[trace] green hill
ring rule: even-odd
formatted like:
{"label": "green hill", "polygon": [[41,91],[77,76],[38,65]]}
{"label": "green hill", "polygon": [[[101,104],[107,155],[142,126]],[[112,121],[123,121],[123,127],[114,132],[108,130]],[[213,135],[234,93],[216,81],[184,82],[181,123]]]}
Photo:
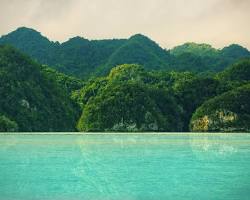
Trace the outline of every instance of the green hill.
{"label": "green hill", "polygon": [[78,107],[71,100],[68,93],[65,88],[61,87],[57,81],[55,76],[49,75],[43,71],[43,67],[13,48],[8,46],[4,46],[0,45],[0,126],[0,131],[75,131],[75,124],[78,117]]}
{"label": "green hill", "polygon": [[[249,87],[250,82],[249,77],[250,63],[249,59],[244,59],[236,63],[214,76],[210,76],[188,72],[172,72],[157,70],[149,71],[137,64],[126,64],[112,68],[107,76],[90,79],[86,82],[59,72],[47,66],[38,64],[12,47],[0,45],[0,131],[74,131],[77,124],[78,131],[189,131],[189,126],[191,131],[249,131]],[[83,111],[80,115],[80,106]]]}
{"label": "green hill", "polygon": [[50,41],[45,37],[38,32],[32,29],[22,27],[0,38],[0,44],[8,44],[13,46],[27,54],[40,63],[51,66],[61,72],[78,77],[83,78],[89,77],[95,72],[96,68],[106,63],[110,55],[118,48],[123,44],[125,40],[94,40],[90,41],[86,39],[79,37],[75,37],[68,40],[68,41],[61,44],[57,42]]}
{"label": "green hill", "polygon": [[136,34],[128,39],[93,40],[78,37],[74,37],[63,43],[49,41],[49,40],[38,32],[32,29],[22,27],[0,38],[0,44],[9,44],[17,48],[42,64],[51,66],[61,72],[83,79],[87,79],[94,76],[107,75],[113,67],[122,64],[139,64],[145,67],[146,70],[189,71],[202,73],[205,72],[216,72],[221,71],[227,66],[242,58],[250,57],[250,52],[246,49],[236,44],[226,47],[221,50],[213,48],[211,45],[206,44],[186,43],[176,47],[168,51],[162,48],[149,38],[140,34]]}
{"label": "green hill", "polygon": [[48,64],[55,65],[57,61],[58,60],[55,60],[57,49],[59,45],[59,43],[55,43],[50,41],[45,37],[43,36],[38,32],[36,30],[23,27],[21,27],[16,30],[8,34],[1,37],[0,40],[0,44],[6,44],[11,45],[20,50],[24,53],[28,54],[29,56],[43,64]]}
{"label": "green hill", "polygon": [[101,74],[108,74],[109,71],[114,67],[118,65],[125,64],[136,64],[143,65],[145,69],[152,70],[156,70],[165,69],[168,67],[168,63],[167,63],[170,58],[170,55],[165,51],[157,44],[153,41],[148,38],[147,37],[140,34],[137,34],[128,39],[125,43],[112,54],[109,58],[107,63],[105,64],[104,69],[102,68],[98,68],[101,72]]}
{"label": "green hill", "polygon": [[206,44],[199,44],[191,42],[181,45],[177,46],[172,49],[171,50],[170,52],[172,55],[179,56],[182,54],[189,53],[193,54],[197,56],[205,57],[210,56],[216,56],[218,52],[219,51],[211,46],[212,45]]}
{"label": "green hill", "polygon": [[[89,40],[79,37],[75,37],[64,43],[52,42],[33,29],[20,28],[15,31],[0,38],[0,43],[8,43],[28,54],[37,61],[34,61],[8,45],[0,45],[0,131],[74,131],[75,127],[80,131],[218,131],[249,131],[249,110],[250,58],[250,54],[248,50],[238,45],[234,44],[219,50],[205,44],[187,43],[174,48],[169,51],[163,49],[152,40],[140,34],[135,35],[128,39],[115,40]],[[89,79],[83,83],[83,79]]]}
{"label": "green hill", "polygon": [[224,82],[228,81],[232,82],[236,81],[239,82],[250,81],[250,59],[244,59],[235,63],[229,67],[227,68],[222,72],[217,75],[217,78]]}
{"label": "green hill", "polygon": [[181,110],[175,101],[173,94],[165,88],[160,88],[153,84],[146,83],[148,77],[143,68],[137,65],[127,65],[129,64],[119,66],[113,69],[107,77],[93,81],[90,81],[84,89],[77,94],[78,98],[78,102],[82,102],[83,107],[83,111],[77,127],[79,131],[177,131],[182,129],[181,118]]}
{"label": "green hill", "polygon": [[215,77],[220,83],[220,85],[218,88],[218,93],[222,93],[233,89],[243,85],[249,82],[250,82],[250,59],[243,59],[233,64],[228,67],[223,71],[217,74]]}
{"label": "green hill", "polygon": [[108,62],[109,57],[124,43],[124,40],[94,40],[90,41],[86,39],[79,37],[75,37],[63,43],[59,47],[59,51],[55,58],[60,58],[56,64],[56,69],[67,74],[73,75],[81,78],[85,78],[94,75],[96,71],[100,66],[104,66],[106,62]]}
{"label": "green hill", "polygon": [[215,79],[218,83],[216,89],[217,97],[210,99],[206,102],[194,112],[190,125],[190,129],[194,131],[229,131],[227,132],[236,131],[248,131],[249,118],[249,103],[248,103],[250,95],[249,96],[250,88],[249,86],[250,82],[250,59],[244,59],[235,63],[216,75]]}
{"label": "green hill", "polygon": [[[207,76],[186,72],[147,71],[138,65],[130,64],[123,65],[113,68],[108,76],[91,80],[80,90],[73,93],[74,100],[82,106],[83,110],[82,115],[78,123],[78,130],[83,131],[178,131],[189,131],[189,125],[191,120],[201,108],[207,109],[207,102],[219,98],[222,106],[231,102],[234,106],[234,99],[227,102],[220,96],[229,91],[231,92],[235,89],[247,83],[248,60],[243,60],[233,65],[215,77]],[[231,80],[226,81],[222,77],[223,74],[230,74],[229,72],[233,73],[240,82],[236,84]],[[153,120],[151,124],[147,119],[146,113],[150,113],[150,118]],[[243,100],[248,99],[248,95],[244,95]],[[245,77],[239,75],[245,73]],[[205,130],[210,132],[210,129]],[[191,130],[197,130],[192,128]]]}
{"label": "green hill", "polygon": [[249,51],[245,48],[237,44],[233,44],[223,48],[220,52],[222,55],[222,56],[227,57],[227,59],[235,60],[236,59],[240,57],[249,57]]}
{"label": "green hill", "polygon": [[232,64],[238,60],[244,58],[250,58],[250,52],[246,49],[238,45],[231,45],[226,47],[221,50],[213,48],[211,45],[205,44],[189,43],[185,43],[185,44],[178,46],[174,48],[170,51],[171,55],[175,57],[172,64],[176,70],[184,70],[196,72],[218,72],[224,70],[227,66]]}
{"label": "green hill", "polygon": [[250,84],[246,85],[242,86],[225,93],[209,100],[202,105],[202,106],[197,109],[193,116],[191,121],[190,126],[191,131],[201,131],[228,132],[237,131],[250,132]]}

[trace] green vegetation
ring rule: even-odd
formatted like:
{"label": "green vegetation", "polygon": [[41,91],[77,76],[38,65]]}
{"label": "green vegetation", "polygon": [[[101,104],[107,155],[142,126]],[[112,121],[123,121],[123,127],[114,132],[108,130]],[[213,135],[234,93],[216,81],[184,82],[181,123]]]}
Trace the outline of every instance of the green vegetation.
{"label": "green vegetation", "polygon": [[99,131],[103,130],[108,131],[188,131],[189,122],[193,112],[206,100],[216,95],[216,90],[219,83],[214,79],[206,77],[202,77],[188,72],[162,72],[158,71],[152,72],[148,72],[138,65],[132,64],[127,64],[113,68],[107,77],[89,81],[83,89],[74,93],[74,99],[83,107],[83,112],[78,124],[78,130],[83,131]]}
{"label": "green vegetation", "polygon": [[[126,64],[113,69],[107,77],[103,80],[98,79],[97,82],[87,84],[86,88],[79,94],[82,98],[83,112],[78,124],[78,130],[83,131],[168,131],[181,130],[182,127],[180,114],[181,110],[175,102],[173,96],[165,89],[161,89],[151,84],[148,84],[143,81],[147,79],[147,74],[142,67],[135,65],[130,65]],[[91,90],[93,95],[89,95]]]}
{"label": "green vegetation", "polygon": [[176,97],[178,104],[182,107],[184,111],[183,116],[183,122],[184,124],[183,131],[189,131],[189,123],[193,113],[202,103],[212,97],[216,96],[217,94],[217,88],[219,84],[218,81],[217,81],[212,78],[195,76],[195,77],[188,79],[176,82],[175,85],[174,89]]}
{"label": "green vegetation", "polygon": [[157,69],[155,70],[165,69],[169,66],[168,65],[169,54],[166,52],[154,42],[145,36],[138,34],[137,34],[128,39],[125,43],[112,54],[109,58],[107,63],[105,63],[104,68],[104,70],[102,66],[99,70],[101,74],[108,74],[109,71],[115,66],[120,65],[125,63],[130,64],[136,64],[143,65],[145,69],[152,70]]}
{"label": "green vegetation", "polygon": [[217,88],[217,94],[222,94],[211,99],[204,103],[201,107],[197,109],[192,118],[190,125],[190,129],[194,131],[235,131],[249,131],[250,117],[249,113],[250,103],[250,60],[246,59],[235,63],[222,72],[217,74],[215,78],[219,81],[219,85]]}
{"label": "green vegetation", "polygon": [[179,56],[183,54],[187,54],[189,53],[198,56],[205,57],[216,56],[219,51],[213,48],[211,45],[207,44],[203,44],[189,43],[185,43],[185,44],[178,46],[175,47],[170,51],[172,55]]}
{"label": "green vegetation", "polygon": [[17,48],[42,64],[51,66],[61,72],[81,78],[89,77],[95,73],[97,67],[102,66],[107,62],[110,55],[118,48],[123,44],[125,40],[102,40],[98,41],[96,40],[90,41],[86,39],[79,37],[75,37],[68,40],[68,41],[61,44],[57,42],[50,41],[45,37],[38,32],[32,29],[22,27],[11,33],[0,38],[0,44],[8,44],[13,46]]}
{"label": "green vegetation", "polygon": [[[248,50],[238,45],[234,44],[219,50],[205,44],[188,43],[176,47],[169,51],[165,50],[145,36],[138,34],[128,39],[116,40],[96,40],[90,41],[80,37],[75,37],[64,43],[52,42],[34,30],[25,28],[20,28],[15,31],[0,38],[0,43],[6,43],[11,44],[30,55],[35,61],[24,55],[10,46],[0,45],[0,131],[93,131],[180,131],[249,131],[250,117],[249,109],[250,87],[250,54]],[[38,64],[37,60],[43,64]]]}
{"label": "green vegetation", "polygon": [[246,59],[235,63],[233,65],[226,69],[222,72],[217,75],[217,78],[221,80],[221,81],[228,82],[239,82],[250,81],[250,59]]}
{"label": "green vegetation", "polygon": [[67,91],[70,96],[73,91],[81,89],[84,85],[84,82],[81,80],[71,76],[69,76],[65,74],[59,72],[47,66],[43,65],[41,66],[42,72],[43,74],[51,79],[54,79],[60,86],[62,88]]}
{"label": "green vegetation", "polygon": [[222,50],[215,49],[210,45],[206,44],[186,43],[186,44],[178,46],[174,48],[170,51],[171,55],[175,57],[175,59],[173,59],[172,66],[175,66],[175,70],[181,70],[181,71],[185,70],[202,73],[207,72],[218,72],[224,70],[227,66],[232,64],[238,60],[244,58],[249,58],[250,54],[248,50],[238,45],[231,45],[222,49]]}
{"label": "green vegetation", "polygon": [[70,99],[70,95],[56,82],[56,78],[51,75],[47,76],[42,70],[40,65],[25,56],[11,47],[5,46],[0,46],[0,117],[1,115],[0,130],[4,131],[75,131],[75,124],[79,113],[78,106]]}
{"label": "green vegetation", "polygon": [[222,56],[225,57],[227,61],[227,65],[228,65],[233,62],[239,58],[244,58],[249,57],[249,51],[245,48],[244,48],[241,46],[237,44],[233,44],[231,45],[227,46],[229,47],[224,47],[221,51]]}
{"label": "green vegetation", "polygon": [[190,125],[190,129],[193,131],[201,131],[230,132],[235,131],[239,132],[241,131],[246,132],[250,132],[250,84],[245,85],[232,90],[214,98],[207,101],[199,108],[197,110],[193,116]]}
{"label": "green vegetation", "polygon": [[[240,110],[238,106],[242,105],[246,107],[249,99],[248,93],[242,93],[246,90],[239,90],[239,86],[248,84],[248,74],[250,69],[249,60],[243,60],[236,63],[224,71],[213,77],[186,72],[174,72],[154,71],[148,72],[138,65],[130,64],[122,65],[112,69],[108,76],[89,81],[84,88],[74,93],[74,99],[83,107],[83,112],[78,124],[78,130],[83,131],[190,131],[235,131],[240,130],[244,131],[249,130],[242,125],[249,123],[246,110]],[[242,116],[236,112],[237,108],[245,117],[239,117],[240,121],[236,121],[237,127],[231,127],[226,129],[223,124],[219,130],[221,123],[217,124],[217,129],[208,128],[203,130],[197,128],[200,118],[214,102],[219,102],[222,107],[211,111],[216,113],[215,116],[219,115],[223,116],[227,114],[231,116],[232,112],[237,113],[237,116]],[[235,95],[242,99],[233,100]],[[230,74],[235,74],[232,79]],[[231,112],[230,107],[235,107]],[[193,122],[190,123],[191,117]],[[237,80],[237,84],[233,81]],[[217,123],[215,119],[213,123]],[[226,113],[221,114],[222,111]]]}
{"label": "green vegetation", "polygon": [[1,116],[0,114],[0,132],[14,132],[18,131],[18,124],[17,126],[16,122],[13,121],[4,116]]}
{"label": "green vegetation", "polygon": [[127,39],[97,40],[89,40],[79,37],[75,37],[61,44],[57,42],[52,42],[35,30],[22,27],[11,33],[0,38],[0,44],[10,44],[27,54],[40,63],[46,65],[51,66],[57,70],[66,74],[75,76],[81,79],[86,79],[93,77],[105,75],[109,74],[111,69],[118,65],[125,64],[138,64],[143,66],[147,71],[155,70],[178,71],[189,71],[202,73],[222,71],[227,66],[242,58],[250,58],[250,52],[246,49],[238,45],[234,44],[219,50],[214,48],[207,44],[186,43],[176,47],[168,51],[163,49],[157,44],[145,36],[137,34]]}

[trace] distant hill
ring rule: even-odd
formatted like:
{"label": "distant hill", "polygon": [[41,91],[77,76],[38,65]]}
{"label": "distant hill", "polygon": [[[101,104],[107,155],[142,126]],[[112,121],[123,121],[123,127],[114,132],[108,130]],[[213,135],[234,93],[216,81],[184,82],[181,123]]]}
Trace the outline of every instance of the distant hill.
{"label": "distant hill", "polygon": [[23,27],[21,27],[14,31],[9,34],[5,35],[0,38],[0,43],[3,44],[8,44],[13,46],[32,57],[32,58],[37,60],[38,61],[43,64],[49,64],[47,63],[55,64],[54,59],[57,48],[59,45],[59,43],[55,43],[50,41],[45,37],[43,36],[38,32],[36,30]]}
{"label": "distant hill", "polygon": [[243,58],[250,58],[250,52],[245,48],[239,45],[233,44],[220,50],[214,48],[210,45],[206,44],[188,43],[184,44],[176,47],[170,50],[171,55],[175,57],[173,60],[172,66],[175,66],[175,70],[183,70],[200,72],[204,72],[208,71],[213,72],[218,72],[224,70],[227,66],[232,64],[236,61]]}
{"label": "distant hill", "polygon": [[58,48],[57,54],[55,58],[57,59],[56,64],[54,64],[58,70],[67,74],[74,75],[81,78],[88,77],[94,74],[99,67],[103,66],[107,63],[109,58],[115,51],[117,49],[123,44],[125,40],[94,40],[90,41],[86,39],[79,37],[75,37],[61,44]]}
{"label": "distant hill", "polygon": [[231,82],[235,81],[239,82],[250,81],[250,59],[243,59],[238,62],[235,63],[223,71],[224,72],[218,73],[217,78],[225,82],[227,82],[231,81]]}
{"label": "distant hill", "polygon": [[199,44],[190,42],[179,46],[177,46],[170,50],[171,54],[176,55],[174,56],[179,56],[183,54],[188,53],[198,56],[204,57],[209,56],[216,56],[219,51],[211,46],[212,45],[206,44]]}
{"label": "distant hill", "polygon": [[46,72],[44,67],[41,66],[29,58],[13,48],[12,47],[0,45],[0,126],[0,131],[75,131],[75,124],[79,113],[78,106],[71,100],[66,88],[71,88],[69,87],[63,86],[67,79],[62,75],[59,77],[52,73]]}
{"label": "distant hill", "polygon": [[165,69],[170,66],[168,66],[168,62],[170,58],[170,55],[165,51],[157,44],[156,43],[145,36],[140,34],[137,34],[128,39],[128,40],[109,57],[108,62],[104,65],[104,69],[100,67],[100,71],[104,74],[106,74],[115,66],[123,64],[136,64],[143,65],[145,69],[152,70],[156,70]]}
{"label": "distant hill", "polygon": [[121,64],[139,64],[143,66],[148,70],[167,70],[201,72],[215,72],[222,71],[225,67],[242,58],[250,57],[250,52],[245,48],[235,44],[231,45],[220,50],[214,48],[207,44],[186,43],[176,47],[168,51],[162,48],[156,43],[149,38],[140,34],[135,35],[127,39],[95,40],[90,40],[79,37],[75,37],[63,43],[53,42],[48,39],[35,30],[22,27],[0,38],[0,44],[10,44],[27,54],[42,64],[51,66],[61,72],[81,78],[86,79],[92,76],[101,75],[107,75],[112,68]]}
{"label": "distant hill", "polygon": [[236,59],[240,57],[249,57],[249,51],[245,48],[237,44],[233,44],[231,45],[230,45],[226,47],[225,47],[220,51],[221,55],[230,59]]}

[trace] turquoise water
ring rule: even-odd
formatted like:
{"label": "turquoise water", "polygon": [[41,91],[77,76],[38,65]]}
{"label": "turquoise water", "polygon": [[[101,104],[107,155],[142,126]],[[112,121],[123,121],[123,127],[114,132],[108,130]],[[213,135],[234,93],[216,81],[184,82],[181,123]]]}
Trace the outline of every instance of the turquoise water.
{"label": "turquoise water", "polygon": [[155,135],[147,135],[0,135],[0,200],[110,200],[163,200],[167,199],[174,200],[245,200],[250,199],[250,134],[177,134]]}

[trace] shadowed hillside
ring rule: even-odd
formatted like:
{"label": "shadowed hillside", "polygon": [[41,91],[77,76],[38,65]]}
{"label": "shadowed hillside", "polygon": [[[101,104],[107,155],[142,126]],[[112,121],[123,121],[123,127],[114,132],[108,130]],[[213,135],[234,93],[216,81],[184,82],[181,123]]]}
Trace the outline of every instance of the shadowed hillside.
{"label": "shadowed hillside", "polygon": [[0,131],[75,131],[75,125],[79,112],[78,107],[70,98],[65,88],[57,82],[57,76],[49,75],[42,70],[41,66],[11,47],[0,45],[0,126]]}

